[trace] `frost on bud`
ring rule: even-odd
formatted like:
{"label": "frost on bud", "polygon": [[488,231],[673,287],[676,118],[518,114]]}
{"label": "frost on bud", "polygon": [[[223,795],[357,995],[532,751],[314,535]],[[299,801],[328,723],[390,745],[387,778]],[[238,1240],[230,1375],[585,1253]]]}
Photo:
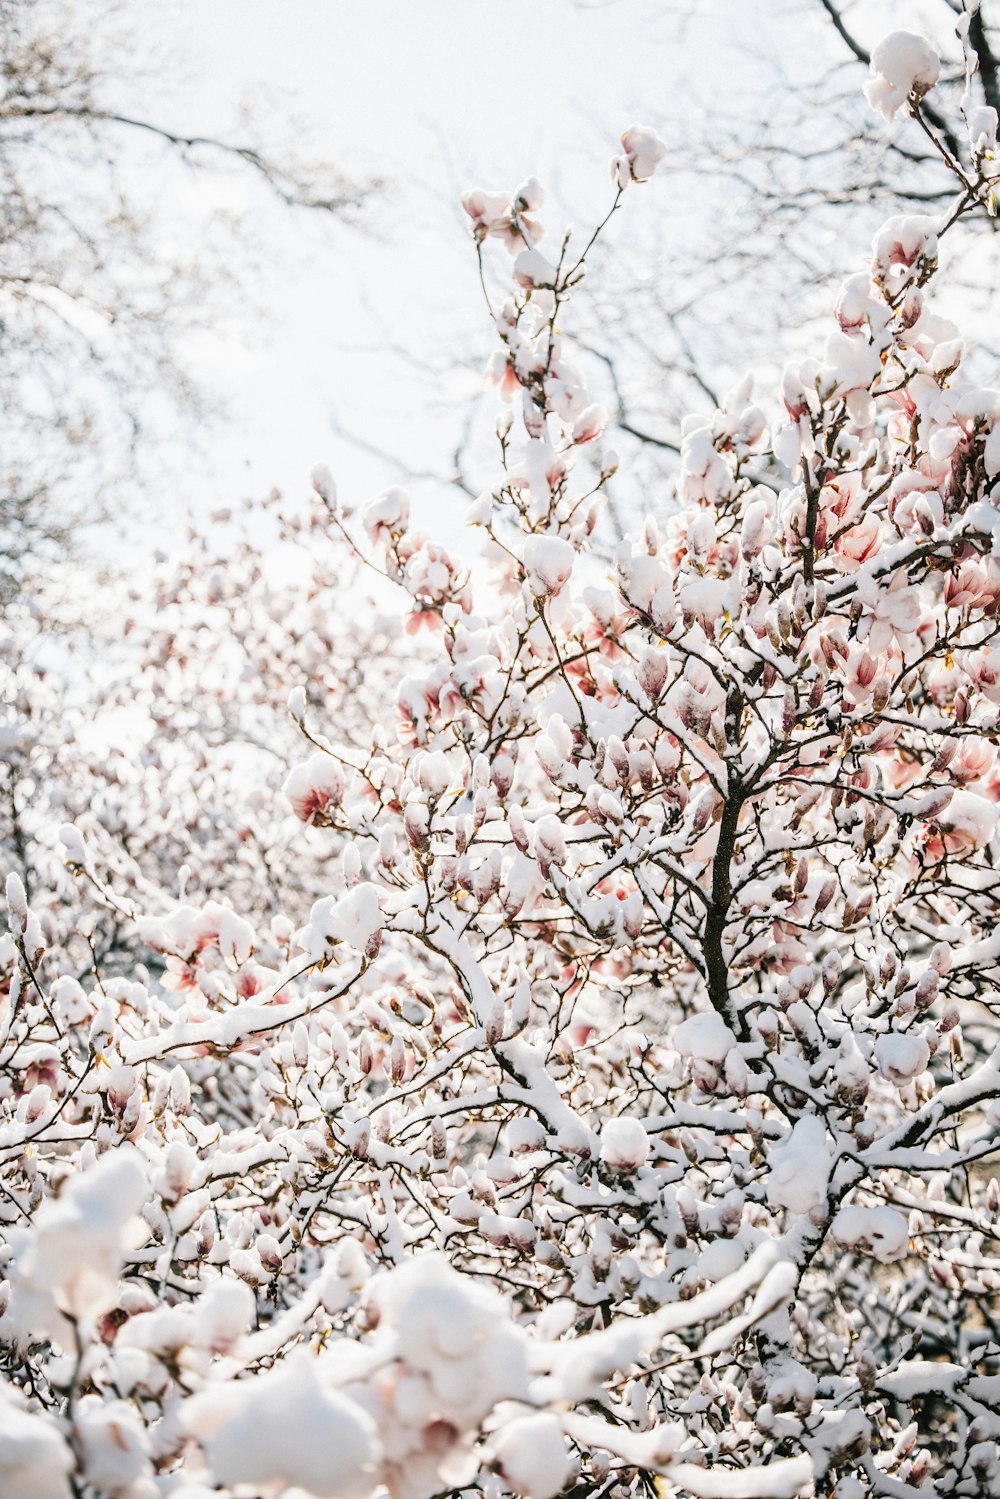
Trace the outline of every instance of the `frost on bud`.
{"label": "frost on bud", "polygon": [[345,1130],[345,1142],[355,1157],[361,1159],[365,1157],[368,1151],[371,1135],[371,1121],[366,1117],[347,1126]]}
{"label": "frost on bud", "polygon": [[759,555],[768,539],[769,531],[769,506],[765,500],[755,500],[747,508],[744,516],[741,534],[741,552],[745,561],[752,561]]}
{"label": "frost on bud", "polygon": [[281,1271],[283,1260],[278,1242],[271,1234],[261,1234],[256,1238],[255,1247],[263,1267],[272,1276],[276,1275]]}
{"label": "frost on bud", "polygon": [[362,868],[361,857],[357,846],[353,843],[348,843],[344,849],[342,857],[342,871],[345,885],[349,890],[359,883],[362,877]]}
{"label": "frost on bud", "polygon": [[292,1055],[296,1066],[303,1068],[307,1065],[309,1054],[309,1038],[308,1029],[300,1019],[293,1028],[292,1035]]}
{"label": "frost on bud", "polygon": [[379,837],[379,862],[385,869],[392,869],[396,863],[397,853],[395,832],[390,828],[382,828]]}
{"label": "frost on bud", "polygon": [[501,797],[506,797],[512,788],[515,772],[515,761],[509,752],[501,749],[495,756],[490,768],[492,782]]}
{"label": "frost on bud", "polygon": [[447,790],[451,779],[451,768],[446,754],[442,750],[422,755],[416,770],[416,777],[421,789],[425,791],[429,797],[439,797]]}
{"label": "frost on bud", "polygon": [[64,858],[69,867],[85,865],[86,861],[86,851],[82,836],[77,828],[72,824],[66,823],[59,829],[59,837],[65,849]]}
{"label": "frost on bud", "polygon": [[415,851],[424,852],[429,848],[429,815],[427,807],[422,803],[411,801],[406,804],[404,812],[404,830],[409,844]]}
{"label": "frost on bud", "polygon": [[397,1034],[393,1038],[390,1049],[390,1075],[392,1083],[397,1086],[402,1083],[405,1078],[407,1067],[407,1056],[406,1047],[401,1035]]}
{"label": "frost on bud", "polygon": [[522,808],[515,804],[508,810],[508,824],[514,845],[522,853],[527,853],[529,846],[529,835]]}
{"label": "frost on bud", "polygon": [[505,1014],[503,1002],[498,996],[493,996],[489,1003],[484,1020],[484,1026],[487,1044],[493,1047],[502,1040],[505,1026]]}

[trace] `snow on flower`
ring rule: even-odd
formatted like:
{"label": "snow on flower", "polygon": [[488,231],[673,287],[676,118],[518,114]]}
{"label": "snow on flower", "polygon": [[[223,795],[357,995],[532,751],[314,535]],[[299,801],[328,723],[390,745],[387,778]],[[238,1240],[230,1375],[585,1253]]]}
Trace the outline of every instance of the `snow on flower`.
{"label": "snow on flower", "polygon": [[736,1037],[731,1029],[716,1012],[708,1012],[689,1017],[674,1029],[672,1035],[673,1044],[681,1055],[716,1063],[722,1063],[736,1043]]}
{"label": "snow on flower", "polygon": [[253,1379],[214,1385],[185,1404],[182,1418],[185,1429],[205,1447],[213,1480],[226,1485],[274,1485],[277,1492],[293,1486],[321,1499],[361,1499],[373,1492],[379,1481],[379,1440],[373,1419],[353,1401],[322,1383],[323,1363],[299,1351],[280,1365]]}
{"label": "snow on flower", "polygon": [[600,1158],[603,1164],[616,1171],[635,1171],[646,1162],[649,1151],[649,1142],[646,1130],[638,1119],[619,1116],[606,1121],[601,1131]]}
{"label": "snow on flower", "polygon": [[339,806],[343,799],[346,787],[346,777],[342,766],[333,756],[318,750],[306,760],[293,767],[283,785],[283,793],[288,799],[296,816],[303,822],[312,823],[323,817],[329,808]]}
{"label": "snow on flower", "polygon": [[547,535],[536,535],[528,538],[524,548],[524,566],[529,584],[536,596],[542,597],[557,594],[567,582],[572,572],[575,556],[572,546],[564,538]]}
{"label": "snow on flower", "polygon": [[940,66],[937,54],[924,36],[905,31],[896,31],[883,38],[872,51],[870,69],[873,77],[865,86],[865,93],[870,105],[891,122],[901,106],[911,99],[919,100],[937,83],[940,76]]}
{"label": "snow on flower", "polygon": [[612,179],[621,189],[631,181],[642,182],[652,177],[660,163],[667,154],[667,147],[652,127],[634,124],[621,135],[623,154],[614,159],[611,166]]}
{"label": "snow on flower", "polygon": [[51,1293],[59,1309],[77,1318],[92,1319],[113,1301],[124,1253],[123,1234],[128,1224],[137,1216],[147,1197],[147,1177],[137,1150],[121,1144],[84,1172],[71,1178],[60,1197],[48,1200],[39,1210],[32,1236],[17,1265],[12,1310],[16,1319],[19,1291]]}
{"label": "snow on flower", "polygon": [[822,1205],[826,1199],[831,1159],[823,1122],[813,1115],[804,1115],[796,1123],[787,1139],[772,1148],[768,1156],[767,1199],[773,1207],[783,1207],[796,1214],[808,1213]]}
{"label": "snow on flower", "polygon": [[857,1205],[851,1205],[841,1209],[834,1218],[830,1227],[831,1234],[836,1241],[846,1248],[868,1253],[881,1263],[891,1263],[906,1256],[909,1236],[906,1219],[895,1209],[887,1207],[870,1208]]}
{"label": "snow on flower", "polygon": [[540,1413],[514,1419],[502,1427],[492,1444],[494,1456],[505,1483],[512,1492],[527,1499],[552,1499],[564,1489],[569,1475],[570,1461],[565,1438],[558,1418],[554,1414]]}
{"label": "snow on flower", "polygon": [[47,1417],[24,1409],[20,1393],[11,1383],[5,1381],[0,1387],[0,1490],[7,1499],[68,1499],[71,1494],[70,1477],[74,1464],[73,1453],[55,1423]]}
{"label": "snow on flower", "polygon": [[890,1082],[901,1088],[924,1071],[930,1059],[930,1049],[926,1038],[918,1033],[910,1032],[905,1034],[891,1033],[879,1037],[875,1044],[875,1060],[881,1074]]}
{"label": "snow on flower", "polygon": [[361,953],[371,955],[382,928],[383,918],[376,886],[363,881],[341,897],[327,896],[314,904],[308,922],[298,935],[298,944],[314,962],[322,962],[328,955],[331,944],[343,942]]}

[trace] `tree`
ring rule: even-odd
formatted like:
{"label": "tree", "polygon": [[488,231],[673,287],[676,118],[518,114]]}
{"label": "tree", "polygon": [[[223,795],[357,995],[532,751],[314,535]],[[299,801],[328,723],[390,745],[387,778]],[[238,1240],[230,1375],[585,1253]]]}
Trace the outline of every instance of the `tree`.
{"label": "tree", "polygon": [[225,285],[239,272],[239,216],[214,209],[196,253],[184,243],[183,226],[165,222],[158,194],[142,187],[142,168],[160,188],[181,167],[209,178],[224,171],[240,173],[280,203],[353,221],[370,188],[352,182],[328,164],[313,164],[268,150],[252,129],[233,141],[177,131],[117,102],[106,58],[113,38],[125,47],[127,15],[112,7],[47,0],[0,0],[0,202],[5,226],[0,245],[0,330],[6,431],[0,485],[0,586],[9,594],[29,553],[35,566],[64,544],[75,523],[97,520],[173,412],[204,408],[204,393],[193,382],[181,347],[185,335],[204,320],[208,308],[226,309]]}
{"label": "tree", "polygon": [[[999,1188],[986,1177],[998,1116],[996,884],[1000,393],[963,381],[960,342],[927,297],[941,241],[992,198],[996,116],[968,109],[973,170],[953,162],[957,193],[943,215],[892,217],[876,240],[868,272],[845,283],[824,358],[788,371],[772,423],[744,385],[684,433],[679,507],[620,544],[609,581],[590,550],[612,460],[600,451],[604,420],[568,359],[563,331],[595,241],[541,248],[538,183],[464,198],[479,251],[510,249],[511,290],[497,311],[500,473],[471,511],[495,567],[485,578],[412,528],[406,492],[391,489],[366,509],[362,537],[322,469],[313,480],[332,532],[404,590],[408,626],[433,630],[438,650],[396,685],[400,729],[347,747],[298,686],[288,704],[311,749],[285,785],[293,807],[342,846],[338,876],[297,932],[277,919],[257,928],[221,900],[140,917],[136,931],[171,975],[76,976],[44,936],[16,875],[9,881],[0,1137],[8,1266],[0,1468],[10,1495],[268,1493],[429,1495],[454,1492],[710,1496],[1000,1495],[995,1419]],[[924,39],[897,32],[873,52],[872,103],[922,120],[939,65]],[[665,149],[652,130],[633,126],[613,163],[612,214],[655,171]],[[64,829],[67,863],[99,902],[102,879],[78,829]],[[778,492],[756,479],[761,468],[788,476]]]}
{"label": "tree", "polygon": [[[745,28],[734,45],[752,49],[735,99],[721,95],[714,76],[694,69],[682,107],[668,98],[659,126],[671,149],[664,166],[675,212],[659,219],[637,251],[604,247],[616,271],[603,277],[600,303],[574,329],[583,358],[591,358],[590,381],[612,414],[629,467],[653,484],[676,473],[684,416],[715,409],[726,386],[750,366],[766,371],[804,353],[821,337],[826,310],[844,272],[845,246],[859,247],[889,213],[931,213],[951,200],[952,178],[940,151],[922,130],[878,129],[860,93],[882,13],[875,4],[798,0],[789,7],[747,6],[739,18]],[[966,73],[954,25],[963,8],[956,0],[934,0],[920,8],[920,23],[933,28],[948,57],[925,119],[955,159],[969,166],[969,143],[956,127]],[[993,340],[992,253],[983,253],[997,222],[984,214],[953,253],[949,280],[978,318],[979,340],[988,350]],[[973,87],[981,103],[997,106],[1000,41],[992,0],[969,10],[979,66]],[[681,52],[696,8],[679,0],[660,22],[668,28],[658,43],[665,51]]]}

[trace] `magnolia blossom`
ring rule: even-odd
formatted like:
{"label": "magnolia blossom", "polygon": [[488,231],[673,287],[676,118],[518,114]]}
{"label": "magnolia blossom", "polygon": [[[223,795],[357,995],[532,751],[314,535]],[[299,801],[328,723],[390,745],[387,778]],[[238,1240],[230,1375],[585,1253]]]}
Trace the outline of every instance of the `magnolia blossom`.
{"label": "magnolia blossom", "polygon": [[613,160],[611,168],[612,179],[620,188],[626,186],[629,181],[643,182],[655,173],[657,167],[667,154],[667,147],[652,127],[634,124],[621,135],[623,154]]}
{"label": "magnolia blossom", "polygon": [[601,1132],[601,1161],[613,1170],[633,1171],[645,1163],[649,1150],[649,1141],[641,1121],[625,1117],[617,1117],[607,1121]]}
{"label": "magnolia blossom", "polygon": [[297,817],[304,822],[313,822],[327,812],[328,808],[338,806],[343,799],[346,783],[345,770],[331,754],[317,752],[289,772],[282,789]]}
{"label": "magnolia blossom", "polygon": [[840,1210],[831,1224],[830,1231],[835,1240],[847,1248],[864,1250],[883,1263],[891,1263],[904,1257],[907,1249],[908,1233],[906,1219],[892,1208],[882,1207],[869,1208],[852,1205]]}
{"label": "magnolia blossom", "polygon": [[575,559],[574,549],[569,542],[557,536],[529,536],[524,549],[524,565],[529,584],[537,595],[550,595],[558,593],[570,577]]}
{"label": "magnolia blossom", "polygon": [[883,38],[872,51],[870,67],[873,78],[864,86],[868,102],[890,122],[898,109],[910,99],[920,99],[937,83],[940,75],[940,65],[936,54],[925,36],[899,30]]}
{"label": "magnolia blossom", "polygon": [[318,1362],[302,1353],[257,1379],[246,1391],[236,1384],[223,1385],[192,1399],[184,1410],[184,1427],[204,1445],[214,1479],[226,1485],[273,1484],[275,1493],[293,1485],[320,1499],[366,1499],[378,1481],[379,1444],[374,1423],[365,1411],[335,1391],[323,1388]]}

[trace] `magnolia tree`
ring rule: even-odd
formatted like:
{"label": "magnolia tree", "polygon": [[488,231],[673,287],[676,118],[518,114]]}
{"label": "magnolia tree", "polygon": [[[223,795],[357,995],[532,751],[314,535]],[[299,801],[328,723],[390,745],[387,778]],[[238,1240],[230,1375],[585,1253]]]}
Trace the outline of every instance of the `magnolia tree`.
{"label": "magnolia tree", "polygon": [[[77,826],[62,833],[70,871],[146,947],[141,968],[73,971],[71,932],[46,950],[45,905],[10,878],[0,1068],[5,1262],[0,1477],[10,1499],[300,1496],[419,1499],[443,1493],[740,1497],[1000,1495],[996,1307],[1000,1194],[988,1171],[1000,1117],[1000,937],[996,932],[1000,569],[1000,393],[963,384],[959,337],[926,300],[942,237],[966,214],[992,205],[997,117],[977,99],[971,50],[964,108],[975,171],[954,161],[957,197],[943,216],[893,218],[877,236],[868,268],[846,282],[823,359],[787,372],[774,420],[740,386],[711,420],[688,424],[676,499],[649,502],[642,534],[619,545],[610,578],[591,550],[613,457],[561,334],[592,243],[543,248],[539,186],[465,196],[479,255],[510,253],[511,294],[493,313],[500,344],[490,368],[503,398],[497,486],[473,505],[486,560],[472,567],[413,529],[405,492],[381,495],[356,529],[325,469],[313,475],[330,532],[389,576],[432,649],[396,676],[394,711],[350,743],[343,710],[295,684],[288,707],[310,744],[284,785],[288,803],[329,849],[321,894],[301,923],[245,912],[223,895],[206,905],[124,902]],[[906,112],[937,141],[922,105],[938,66],[923,39],[898,33],[875,50],[869,98],[887,117]],[[665,154],[654,133],[633,126],[612,166],[611,217]]]}
{"label": "magnolia tree", "polygon": [[[5,867],[19,874],[41,922],[46,947],[79,972],[119,975],[150,956],[138,936],[133,913],[167,913],[181,896],[190,903],[227,902],[258,926],[276,919],[293,931],[328,884],[329,833],[317,831],[306,839],[281,789],[298,736],[284,708],[291,682],[302,683],[310,701],[335,714],[344,744],[361,744],[370,734],[369,712],[379,693],[379,661],[406,661],[399,622],[363,586],[355,565],[329,537],[329,519],[317,495],[309,507],[291,506],[276,493],[261,503],[214,515],[189,536],[177,556],[156,558],[125,581],[62,572],[8,609],[0,635],[1,729],[5,763],[0,828]],[[60,826],[70,821],[88,845],[84,882],[100,893],[83,922],[71,891],[80,867],[65,868]],[[91,605],[82,619],[74,594],[83,589]],[[350,610],[330,603],[346,593]]]}

